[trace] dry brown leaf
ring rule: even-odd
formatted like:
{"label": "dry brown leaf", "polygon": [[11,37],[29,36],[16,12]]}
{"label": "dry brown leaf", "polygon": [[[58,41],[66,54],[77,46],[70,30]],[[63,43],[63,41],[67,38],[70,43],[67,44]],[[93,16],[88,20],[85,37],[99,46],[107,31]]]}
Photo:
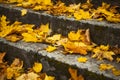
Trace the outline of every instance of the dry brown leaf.
{"label": "dry brown leaf", "polygon": [[15,58],[11,65],[9,66],[14,67],[18,67],[22,69],[23,65],[23,61],[19,60],[21,59]]}
{"label": "dry brown leaf", "polygon": [[8,40],[12,42],[16,42],[22,39],[22,36],[19,36],[15,34],[11,35],[5,37],[7,41]]}
{"label": "dry brown leaf", "polygon": [[120,57],[117,57],[116,60],[118,64],[120,61]]}
{"label": "dry brown leaf", "polygon": [[89,30],[90,31],[88,28],[85,32],[85,41],[87,44],[91,44],[90,34]]}
{"label": "dry brown leaf", "polygon": [[68,70],[71,76],[71,78],[69,79],[74,80],[84,80],[84,77],[81,75],[78,76],[77,70],[75,69],[69,68]]}
{"label": "dry brown leaf", "polygon": [[0,64],[3,63],[3,59],[6,53],[4,52],[2,53],[0,53]]}

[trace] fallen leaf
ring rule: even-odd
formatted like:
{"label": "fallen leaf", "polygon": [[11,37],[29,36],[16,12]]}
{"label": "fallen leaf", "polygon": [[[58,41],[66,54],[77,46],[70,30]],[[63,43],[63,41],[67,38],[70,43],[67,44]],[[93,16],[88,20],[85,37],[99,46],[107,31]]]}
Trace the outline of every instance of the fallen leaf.
{"label": "fallen leaf", "polygon": [[55,80],[55,77],[51,76],[48,76],[46,73],[45,78],[44,80]]}
{"label": "fallen leaf", "polygon": [[76,61],[83,63],[85,63],[88,59],[85,57],[80,57],[76,59],[78,60]]}
{"label": "fallen leaf", "polygon": [[46,5],[52,5],[52,1],[50,0],[45,0],[42,2]]}
{"label": "fallen leaf", "polygon": [[27,74],[22,74],[22,75],[16,78],[16,80],[38,80],[37,77],[38,79],[39,75],[33,72],[31,72]]}
{"label": "fallen leaf", "polygon": [[109,46],[106,46],[102,45],[100,46],[92,49],[94,50],[91,50],[95,53],[92,55],[92,58],[97,58],[98,60],[102,60],[103,58],[107,59],[111,61],[113,60],[113,57],[112,56],[116,54],[112,51],[109,51]]}
{"label": "fallen leaf", "polygon": [[38,73],[39,72],[41,72],[42,68],[42,64],[37,62],[35,62],[33,68],[34,71]]}
{"label": "fallen leaf", "polygon": [[85,11],[81,9],[78,11],[77,11],[73,14],[75,19],[78,20],[87,19],[91,19],[91,13],[90,15],[89,11]]}
{"label": "fallen leaf", "polygon": [[90,34],[89,30],[90,31],[88,28],[85,32],[85,41],[87,44],[91,44]]}
{"label": "fallen leaf", "polygon": [[120,70],[117,70],[115,67],[114,69],[113,67],[112,72],[115,76],[120,76]]}
{"label": "fallen leaf", "polygon": [[46,49],[47,52],[51,52],[57,49],[55,46],[48,46]]}
{"label": "fallen leaf", "polygon": [[23,16],[27,14],[27,10],[26,9],[22,9],[21,12],[21,16]]}
{"label": "fallen leaf", "polygon": [[37,34],[33,32],[28,32],[30,33],[22,33],[23,39],[23,41],[28,42],[41,42],[43,40],[38,40],[37,35]]}
{"label": "fallen leaf", "polygon": [[120,58],[118,56],[116,59],[117,63],[119,63],[120,62]]}
{"label": "fallen leaf", "polygon": [[8,40],[12,42],[16,42],[22,39],[22,37],[15,34],[11,35],[5,37],[7,41]]}
{"label": "fallen leaf", "polygon": [[84,77],[81,75],[78,76],[77,70],[75,69],[69,68],[68,70],[71,76],[71,78],[69,79],[74,80],[84,80]]}
{"label": "fallen leaf", "polygon": [[99,68],[101,71],[105,70],[109,70],[113,68],[114,68],[114,66],[110,64],[100,64]]}
{"label": "fallen leaf", "polygon": [[14,76],[14,69],[12,68],[7,68],[7,73],[6,71],[7,75],[7,79],[12,79]]}
{"label": "fallen leaf", "polygon": [[0,64],[3,63],[3,59],[6,53],[4,52],[2,53],[0,53]]}
{"label": "fallen leaf", "polygon": [[23,61],[21,61],[17,58],[15,58],[12,64],[8,67],[6,71],[7,79],[10,79],[15,78],[21,75],[21,73],[23,66]]}
{"label": "fallen leaf", "polygon": [[43,24],[41,25],[40,26],[39,30],[43,32],[48,33],[50,32],[49,23],[48,23],[44,25]]}
{"label": "fallen leaf", "polygon": [[88,54],[87,53],[88,48],[87,45],[82,42],[75,42],[67,41],[67,42],[63,44],[65,51],[69,52],[70,53],[78,53],[84,55]]}
{"label": "fallen leaf", "polygon": [[75,33],[75,31],[71,31],[68,35],[68,38],[72,41],[80,41],[81,33],[83,31],[79,30]]}
{"label": "fallen leaf", "polygon": [[11,65],[9,66],[14,67],[19,67],[21,70],[23,66],[23,61],[19,60],[21,59],[15,58]]}
{"label": "fallen leaf", "polygon": [[56,34],[50,37],[47,37],[46,40],[46,42],[53,44],[60,40],[61,38],[61,34]]}

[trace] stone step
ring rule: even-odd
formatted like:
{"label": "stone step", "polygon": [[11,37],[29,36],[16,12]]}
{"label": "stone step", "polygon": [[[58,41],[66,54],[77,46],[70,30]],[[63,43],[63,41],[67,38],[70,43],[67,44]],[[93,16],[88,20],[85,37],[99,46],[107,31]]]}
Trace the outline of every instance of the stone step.
{"label": "stone step", "polygon": [[[43,71],[51,75],[52,75],[56,76],[56,80],[68,80],[69,76],[70,76],[68,72],[68,68],[71,67],[77,68],[79,73],[83,75],[85,78],[85,80],[119,80],[120,78],[120,76],[115,76],[109,71],[100,71],[99,68],[99,64],[104,62],[105,63],[109,63],[113,65],[118,69],[120,69],[120,63],[112,62],[106,61],[108,60],[98,61],[95,59],[91,59],[91,55],[87,55],[88,61],[85,63],[79,63],[76,59],[82,55],[65,55],[61,53],[61,50],[58,50],[51,53],[46,52],[44,49],[47,45],[48,44],[38,43],[27,43],[20,41],[16,43],[9,42],[2,38],[0,38],[0,51],[5,51],[7,52],[6,59],[7,60],[11,62],[16,56],[24,61],[25,68],[30,67],[31,67],[34,61],[38,61],[43,63]],[[104,21],[99,22],[94,20],[85,20],[77,21],[73,18],[67,18],[64,16],[55,16],[51,15],[41,12],[36,12],[30,9],[28,9],[28,13],[24,16],[21,16],[21,11],[23,8],[12,6],[14,5],[4,4],[0,4],[0,15],[6,15],[9,20],[14,22],[15,21],[17,20],[22,22],[25,23],[36,24],[34,25],[38,26],[41,24],[45,24],[49,22],[53,33],[60,33],[63,35],[67,36],[68,32],[73,31],[71,30],[86,29],[90,28],[90,34],[92,41],[98,44],[109,44],[112,46],[116,45],[120,46],[120,23],[111,23]],[[74,1],[76,0],[72,0],[70,1]],[[65,1],[67,0],[62,0]]]}
{"label": "stone step", "polygon": [[10,63],[14,58],[18,58],[22,60],[23,60],[25,69],[26,68],[31,67],[35,61],[40,62],[43,64],[43,72],[45,72],[49,75],[54,75],[56,78],[56,80],[69,80],[67,79],[71,76],[70,75],[68,71],[68,68],[72,67],[77,69],[79,74],[82,74],[84,76],[85,80],[119,80],[120,78],[120,76],[114,76],[111,71],[100,71],[99,69],[99,65],[102,63],[106,63],[114,65],[117,69],[120,69],[120,64],[115,62],[116,61],[111,62],[107,60],[99,61],[95,59],[92,59],[90,55],[87,55],[88,61],[85,63],[79,63],[76,59],[82,55],[69,55],[71,54],[66,55],[62,53],[61,54],[61,50],[59,50],[49,53],[43,49],[48,46],[46,44],[38,43],[28,43],[20,41],[16,43],[9,42],[2,38],[0,38],[0,51],[4,52],[5,50],[7,54],[6,53],[5,59]]}
{"label": "stone step", "polygon": [[21,16],[21,11],[23,8],[13,6],[13,5],[4,4],[0,4],[0,15],[4,15],[3,14],[10,20],[13,21],[13,22],[17,20],[23,22],[23,23],[27,23],[36,24],[36,26],[39,26],[41,24],[45,24],[49,22],[50,24],[51,30],[52,28],[53,33],[61,33],[63,35],[67,35],[69,31],[75,30],[73,31],[80,29],[88,29],[89,27],[90,31],[90,36],[92,41],[97,44],[106,44],[104,45],[108,44],[112,46],[118,45],[120,48],[120,23],[112,23],[104,21],[98,22],[100,21],[92,20],[82,20],[78,21],[73,18],[68,18],[64,16],[55,16],[51,15],[41,12],[36,12],[32,10],[28,9],[28,13],[24,16]]}

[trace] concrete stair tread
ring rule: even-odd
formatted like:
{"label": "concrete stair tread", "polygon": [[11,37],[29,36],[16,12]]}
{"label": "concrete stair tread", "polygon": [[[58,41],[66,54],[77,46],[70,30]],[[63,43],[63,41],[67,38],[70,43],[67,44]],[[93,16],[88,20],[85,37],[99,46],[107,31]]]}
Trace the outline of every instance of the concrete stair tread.
{"label": "concrete stair tread", "polygon": [[[94,73],[101,75],[103,74],[104,76],[114,79],[118,80],[119,78],[120,80],[120,76],[117,76],[119,77],[113,75],[112,72],[108,71],[100,71],[99,69],[99,65],[102,63],[108,63],[113,65],[118,69],[120,69],[120,63],[117,63],[113,61],[114,62],[111,62],[107,60],[97,61],[99,60],[93,59],[89,56],[91,55],[84,56],[88,58],[88,61],[85,63],[79,63],[77,60],[77,58],[81,56],[82,55],[77,55],[73,54],[73,55],[68,54],[66,55],[62,53],[61,54],[61,50],[58,50],[50,53],[44,50],[45,47],[47,47],[47,44],[39,43],[28,43],[20,41],[15,43],[10,42],[5,40],[6,39],[0,38],[0,45],[3,45],[0,47],[4,47],[3,43],[4,44],[7,44],[8,46],[12,46],[19,49],[24,50],[28,52],[32,52],[31,51],[35,53],[39,53],[38,54],[43,56],[46,57],[53,59],[64,64],[66,64],[70,65],[75,66],[79,69],[87,70]],[[8,49],[5,49],[5,51],[8,51]],[[16,54],[18,53],[14,53],[12,54]],[[89,54],[91,54],[90,52]]]}

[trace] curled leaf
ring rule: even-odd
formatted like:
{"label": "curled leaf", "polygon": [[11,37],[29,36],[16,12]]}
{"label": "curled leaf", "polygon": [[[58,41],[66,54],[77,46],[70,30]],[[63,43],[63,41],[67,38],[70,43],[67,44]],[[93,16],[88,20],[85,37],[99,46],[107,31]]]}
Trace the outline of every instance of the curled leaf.
{"label": "curled leaf", "polygon": [[84,77],[81,75],[78,76],[77,70],[75,69],[69,68],[68,70],[71,76],[71,78],[69,79],[74,80],[84,80]]}
{"label": "curled leaf", "polygon": [[4,52],[2,53],[0,53],[0,63],[3,63],[3,59],[6,53]]}

